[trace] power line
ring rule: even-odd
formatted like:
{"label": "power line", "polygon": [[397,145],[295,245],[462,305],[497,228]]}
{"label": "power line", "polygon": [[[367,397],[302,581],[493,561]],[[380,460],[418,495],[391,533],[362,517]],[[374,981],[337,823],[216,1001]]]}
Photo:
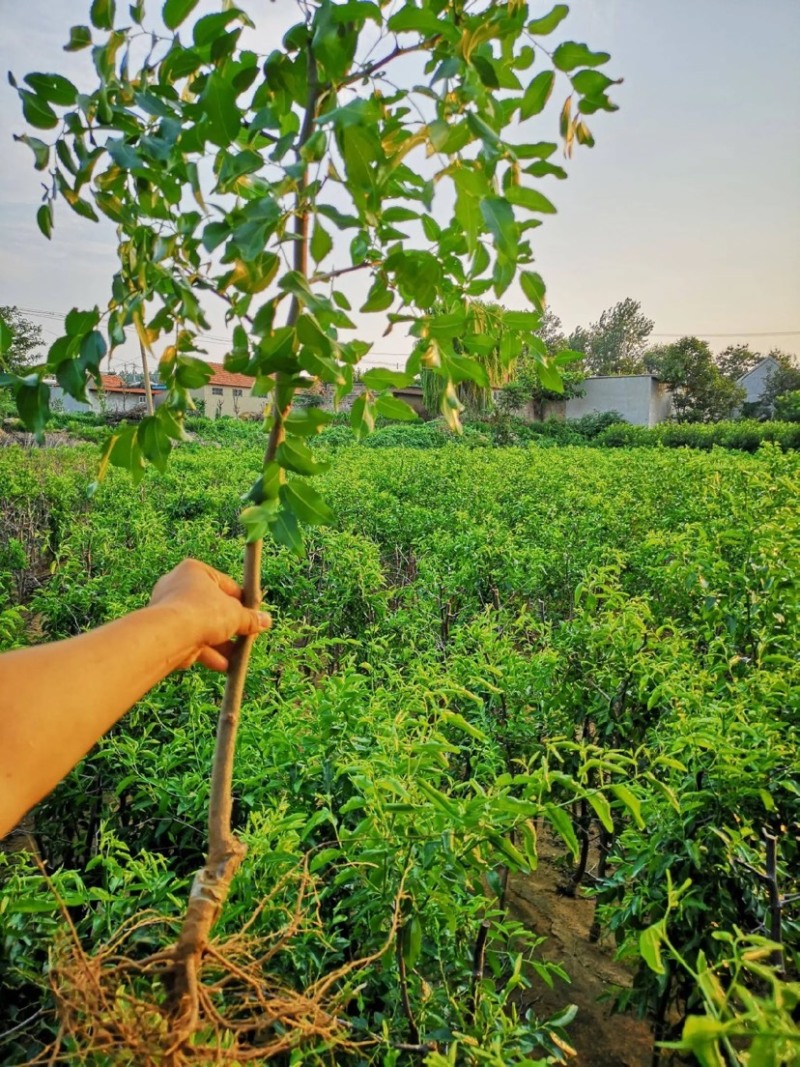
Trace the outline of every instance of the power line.
{"label": "power line", "polygon": [[[775,337],[800,336],[800,330],[774,331],[746,331],[720,333],[697,330],[671,333],[663,332],[654,332],[649,335],[658,338],[679,338],[689,336],[724,339],[731,339],[747,337]],[[17,310],[23,314],[52,319],[62,320],[66,317],[64,313],[48,310],[29,308],[19,306]],[[231,339],[208,335],[200,335],[198,341],[227,345],[231,344]],[[369,355],[390,356],[405,356],[406,352],[384,352],[372,351]]]}
{"label": "power line", "polygon": [[681,333],[665,333],[655,332],[648,335],[655,337],[683,337],[692,336],[722,338],[763,337],[796,336],[800,335],[800,330],[792,330],[788,331],[779,331],[763,332],[755,331],[751,332],[747,331],[736,333],[717,333],[702,331],[685,331]]}

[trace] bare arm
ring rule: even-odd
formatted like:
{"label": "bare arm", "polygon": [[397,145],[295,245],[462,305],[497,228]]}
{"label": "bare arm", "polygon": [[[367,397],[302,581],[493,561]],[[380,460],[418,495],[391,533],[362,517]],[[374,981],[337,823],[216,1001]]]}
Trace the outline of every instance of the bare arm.
{"label": "bare arm", "polygon": [[144,693],[174,670],[199,661],[215,670],[227,670],[231,636],[259,633],[269,627],[269,616],[242,606],[240,589],[233,580],[196,561],[186,560],[157,583],[149,606],[76,638],[0,655],[0,838],[7,833],[32,806],[45,796],[94,744]]}

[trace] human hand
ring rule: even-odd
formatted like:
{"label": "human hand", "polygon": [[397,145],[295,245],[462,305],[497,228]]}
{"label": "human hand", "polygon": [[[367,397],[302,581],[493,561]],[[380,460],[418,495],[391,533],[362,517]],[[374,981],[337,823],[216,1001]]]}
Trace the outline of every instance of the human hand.
{"label": "human hand", "polygon": [[244,607],[241,603],[242,591],[235,581],[228,576],[197,560],[186,559],[158,581],[151,596],[150,607],[165,607],[174,609],[176,620],[192,646],[192,652],[179,666],[186,668],[198,661],[209,668],[224,672],[228,670],[230,656],[233,646],[232,637],[256,635],[270,628],[272,619],[268,613]]}

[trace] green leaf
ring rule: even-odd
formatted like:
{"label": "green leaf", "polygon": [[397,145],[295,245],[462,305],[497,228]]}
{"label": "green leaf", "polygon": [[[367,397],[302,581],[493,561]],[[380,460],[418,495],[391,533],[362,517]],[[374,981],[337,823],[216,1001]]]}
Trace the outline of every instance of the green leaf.
{"label": "green leaf", "polygon": [[609,833],[613,833],[614,829],[613,819],[609,802],[603,794],[599,792],[591,792],[587,794],[587,799],[596,813],[602,825]]}
{"label": "green leaf", "polygon": [[437,119],[428,125],[428,134],[431,144],[436,152],[447,154],[455,154],[468,144],[472,138],[468,125],[463,122],[456,124],[451,124],[441,119]]}
{"label": "green leaf", "polygon": [[187,17],[197,5],[198,0],[165,0],[162,10],[162,17],[167,28],[174,31]]}
{"label": "green leaf", "polygon": [[627,786],[620,783],[613,783],[609,788],[616,798],[619,799],[630,812],[638,829],[645,830],[645,823],[642,817],[641,810],[641,805],[639,801]]}
{"label": "green leaf", "polygon": [[304,475],[312,475],[329,470],[330,464],[326,462],[317,462],[309,448],[300,440],[296,438],[287,438],[278,446],[275,459],[282,468]]}
{"label": "green leaf", "polygon": [[302,478],[296,478],[281,487],[281,497],[285,505],[303,522],[313,525],[321,525],[333,523],[335,517],[331,509],[318,492]]}
{"label": "green leaf", "polygon": [[585,44],[573,42],[565,42],[558,46],[553,54],[553,62],[557,69],[566,72],[573,70],[577,67],[596,67],[605,63],[610,59],[610,54],[605,52],[592,52]]}
{"label": "green leaf", "polygon": [[478,198],[463,190],[459,190],[456,197],[454,215],[465,237],[468,252],[472,254],[479,248],[478,237],[481,226],[481,217],[480,202]]}
{"label": "green leaf", "polygon": [[445,709],[440,712],[440,720],[461,730],[469,736],[483,743],[487,743],[489,739],[487,735],[476,727],[460,714]]}
{"label": "green leaf", "polygon": [[84,25],[77,25],[70,28],[70,39],[67,45],[64,46],[64,50],[69,52],[76,51],[89,47],[92,43],[92,38],[90,28]]}
{"label": "green leaf", "polygon": [[237,94],[232,84],[219,71],[213,71],[208,78],[200,99],[202,109],[207,118],[208,137],[217,146],[225,148],[235,140],[241,127],[241,115],[236,102]]}
{"label": "green leaf", "polygon": [[172,443],[158,419],[154,416],[148,416],[139,423],[137,438],[137,442],[145,458],[151,462],[162,473],[166,472],[167,463],[172,447]]}
{"label": "green leaf", "polygon": [[523,291],[532,304],[535,306],[538,312],[544,313],[545,309],[545,283],[538,273],[530,271],[523,271],[520,276],[520,284]]}
{"label": "green leaf", "polygon": [[447,362],[447,368],[453,381],[457,383],[467,380],[475,382],[480,388],[488,388],[490,384],[486,368],[474,358],[460,354],[450,356]]}
{"label": "green leaf", "polygon": [[304,553],[304,544],[297,517],[292,511],[283,506],[277,513],[270,524],[270,533],[276,542],[285,546],[301,559]]}
{"label": "green leaf", "polygon": [[382,159],[383,151],[377,134],[371,129],[354,126],[349,126],[342,133],[342,153],[349,182],[357,189],[371,188],[375,180],[375,164]]}
{"label": "green leaf", "polygon": [[35,168],[40,171],[47,169],[50,159],[50,147],[44,142],[37,138],[25,134],[21,135],[14,135],[14,140],[25,144],[34,152]]}
{"label": "green leaf", "polygon": [[530,866],[529,862],[519,849],[506,838],[498,834],[489,834],[489,840],[500,853],[516,868],[522,870],[527,870]]}
{"label": "green leaf", "polygon": [[663,920],[641,931],[639,939],[639,950],[642,958],[650,969],[656,974],[663,975],[665,970],[661,956],[661,943],[664,933],[664,925]]}
{"label": "green leaf", "polygon": [[389,394],[378,397],[376,401],[376,410],[378,414],[385,418],[402,421],[412,421],[418,419],[418,415],[410,405],[406,402]]}
{"label": "green leaf", "polygon": [[216,248],[230,236],[230,229],[227,223],[221,222],[211,222],[204,228],[202,239],[202,243],[207,252],[211,252]]}
{"label": "green leaf", "polygon": [[431,785],[426,780],[419,778],[416,782],[417,787],[426,797],[434,807],[444,814],[455,823],[460,824],[462,820],[459,810],[455,803],[442,792]]}
{"label": "green leaf", "polygon": [[333,413],[316,407],[310,407],[303,410],[292,411],[284,421],[284,427],[287,433],[295,436],[308,437],[316,435],[334,418]]}
{"label": "green leaf", "polygon": [[401,931],[401,940],[403,960],[408,970],[413,970],[421,953],[422,939],[422,926],[418,917],[414,914],[404,925]]}
{"label": "green leaf", "polygon": [[583,69],[573,75],[571,79],[573,86],[578,92],[587,97],[601,96],[610,86],[621,83],[621,79],[612,79],[603,73],[595,70]]}
{"label": "green leaf", "polygon": [[[683,1044],[687,1044],[702,1067],[725,1067],[725,1061],[717,1044],[720,1038],[725,1037],[726,1028],[723,1023],[708,1016],[689,1015],[685,1021],[682,1033]],[[753,1067],[757,1067],[751,1056],[748,1061]],[[772,1059],[771,1064],[776,1064],[777,1060]]]}
{"label": "green leaf", "polygon": [[425,6],[419,8],[412,3],[408,3],[390,18],[388,22],[388,29],[394,33],[407,32],[417,32],[426,37],[440,33],[443,27],[434,11]]}
{"label": "green leaf", "polygon": [[315,263],[321,262],[331,251],[333,247],[333,242],[331,237],[328,233],[322,226],[316,216],[310,242],[310,252]]}
{"label": "green leaf", "polygon": [[366,393],[356,398],[351,408],[350,415],[350,425],[359,441],[374,429],[374,417],[372,406],[367,403]]}
{"label": "green leaf", "polygon": [[487,227],[493,236],[496,248],[512,262],[516,260],[518,252],[517,245],[518,231],[512,209],[507,201],[498,197],[489,197],[481,201],[480,206],[481,214]]}
{"label": "green leaf", "polygon": [[580,850],[579,845],[573,826],[572,819],[566,810],[553,804],[546,804],[544,814],[551,824],[567,845],[574,859],[578,858]]}
{"label": "green leaf", "polygon": [[536,367],[536,372],[543,387],[553,392],[560,394],[564,392],[564,384],[562,379],[556,368],[548,362],[537,362]]}
{"label": "green leaf", "polygon": [[270,499],[246,508],[240,513],[240,520],[245,528],[246,534],[246,541],[250,543],[263,539],[275,521],[277,516],[278,503],[277,499]]}
{"label": "green leaf", "polygon": [[506,311],[503,315],[503,322],[506,329],[516,331],[531,332],[535,332],[541,324],[541,317],[538,313],[527,311]]}
{"label": "green leaf", "polygon": [[50,129],[58,125],[58,117],[48,102],[41,97],[27,90],[19,89],[18,93],[22,102],[23,115],[29,124],[37,128]]}
{"label": "green leaf", "polygon": [[90,20],[95,27],[102,30],[112,30],[115,16],[115,0],[93,0],[90,11]]}
{"label": "green leaf", "polygon": [[542,72],[534,77],[525,91],[520,106],[520,118],[524,120],[542,112],[552,92],[555,81],[555,73],[551,70]]}
{"label": "green leaf", "polygon": [[371,368],[360,377],[366,388],[377,390],[388,388],[403,388],[413,384],[414,377],[404,372],[393,371],[382,368]]}
{"label": "green leaf", "polygon": [[0,357],[5,356],[9,351],[13,343],[14,335],[11,329],[4,319],[0,316]]}
{"label": "green leaf", "polygon": [[190,356],[179,356],[177,361],[176,374],[176,383],[183,388],[191,390],[200,388],[206,384],[212,374],[211,368],[201,360]]}
{"label": "green leaf", "polygon": [[15,397],[19,415],[28,430],[40,437],[43,431],[49,416],[49,404],[50,390],[48,386],[41,382],[34,385],[22,385],[17,389]]}
{"label": "green leaf", "polygon": [[360,309],[362,313],[376,312],[385,310],[392,305],[394,298],[394,294],[381,279],[376,279],[370,289],[367,299]]}
{"label": "green leaf", "polygon": [[544,36],[553,32],[569,13],[569,7],[565,4],[557,4],[548,14],[542,17],[535,19],[528,23],[527,30],[530,34]]}
{"label": "green leaf", "polygon": [[556,212],[556,208],[549,199],[537,190],[520,186],[510,186],[505,192],[506,197],[509,202],[534,212],[551,214]]}
{"label": "green leaf", "polygon": [[67,79],[61,75],[49,73],[38,73],[34,72],[25,76],[25,80],[35,93],[49,102],[64,106],[72,106],[77,100],[78,93],[75,86]]}

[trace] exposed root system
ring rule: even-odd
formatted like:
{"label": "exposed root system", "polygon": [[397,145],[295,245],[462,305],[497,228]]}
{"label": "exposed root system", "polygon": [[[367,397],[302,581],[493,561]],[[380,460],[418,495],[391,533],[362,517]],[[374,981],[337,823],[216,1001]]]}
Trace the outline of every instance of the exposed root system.
{"label": "exposed root system", "polygon": [[[396,934],[396,919],[380,952],[338,968],[301,991],[274,977],[278,956],[291,950],[294,939],[311,935],[322,936],[313,900],[309,898],[307,877],[303,874],[294,908],[283,908],[275,903],[277,889],[239,933],[209,942],[197,970],[198,1012],[188,1025],[185,1018],[176,1018],[170,992],[170,978],[174,965],[174,931],[163,917],[145,913],[128,922],[108,943],[91,955],[83,950],[71,921],[54,944],[49,972],[51,988],[58,1013],[59,1029],[56,1041],[29,1064],[135,1065],[139,1067],[180,1067],[184,1064],[219,1064],[266,1062],[307,1042],[319,1049],[354,1049],[366,1045],[362,1034],[356,1040],[344,1014],[354,986],[353,976],[386,953]],[[256,920],[268,903],[284,912],[280,930],[265,936],[252,934]],[[169,947],[145,956],[141,947],[162,939]]]}

